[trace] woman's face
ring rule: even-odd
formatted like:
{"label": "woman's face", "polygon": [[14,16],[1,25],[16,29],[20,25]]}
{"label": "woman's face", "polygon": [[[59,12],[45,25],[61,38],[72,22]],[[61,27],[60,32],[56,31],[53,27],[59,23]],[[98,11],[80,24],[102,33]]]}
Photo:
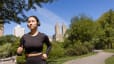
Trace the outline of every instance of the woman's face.
{"label": "woman's face", "polygon": [[36,19],[33,17],[29,17],[27,23],[28,28],[32,30],[32,29],[36,29],[38,25],[36,24],[38,24]]}

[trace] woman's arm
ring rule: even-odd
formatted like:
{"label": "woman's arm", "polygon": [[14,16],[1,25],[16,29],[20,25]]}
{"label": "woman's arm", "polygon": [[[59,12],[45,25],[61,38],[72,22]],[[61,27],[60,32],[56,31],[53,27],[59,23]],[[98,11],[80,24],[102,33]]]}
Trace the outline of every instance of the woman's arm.
{"label": "woman's arm", "polygon": [[47,56],[51,50],[52,46],[51,42],[49,40],[48,36],[45,36],[45,42],[47,47],[46,52]]}
{"label": "woman's arm", "polygon": [[23,45],[24,41],[23,36],[20,40],[20,43],[18,48],[17,49],[17,55],[21,56],[20,55],[22,54],[23,50]]}
{"label": "woman's arm", "polygon": [[46,34],[44,41],[47,47],[46,52],[47,53],[43,54],[43,59],[47,59],[48,57],[49,52],[51,51],[52,45],[50,41],[49,40],[48,36]]}

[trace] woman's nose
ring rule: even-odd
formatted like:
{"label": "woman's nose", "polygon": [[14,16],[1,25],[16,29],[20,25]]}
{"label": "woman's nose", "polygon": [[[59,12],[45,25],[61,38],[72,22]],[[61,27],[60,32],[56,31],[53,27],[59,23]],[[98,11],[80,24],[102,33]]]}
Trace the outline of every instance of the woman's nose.
{"label": "woman's nose", "polygon": [[33,22],[28,23],[31,25],[32,23]]}

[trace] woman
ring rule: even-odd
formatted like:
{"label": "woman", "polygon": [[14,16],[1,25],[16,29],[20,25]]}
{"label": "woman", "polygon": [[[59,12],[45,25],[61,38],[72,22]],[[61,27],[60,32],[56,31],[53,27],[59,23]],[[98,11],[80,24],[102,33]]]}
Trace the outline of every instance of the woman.
{"label": "woman", "polygon": [[[20,54],[22,53],[23,49],[25,50],[26,60],[26,64],[46,64],[46,61],[44,61],[48,58],[48,54],[51,49],[51,44],[48,38],[48,36],[38,31],[38,26],[40,26],[40,23],[37,17],[35,16],[32,16],[28,17],[27,21],[27,25],[30,30],[30,32],[26,34],[24,34],[22,38],[20,40],[20,45],[17,50],[17,53]],[[43,49],[43,46],[44,42],[47,46],[47,48],[46,53],[42,53]]]}

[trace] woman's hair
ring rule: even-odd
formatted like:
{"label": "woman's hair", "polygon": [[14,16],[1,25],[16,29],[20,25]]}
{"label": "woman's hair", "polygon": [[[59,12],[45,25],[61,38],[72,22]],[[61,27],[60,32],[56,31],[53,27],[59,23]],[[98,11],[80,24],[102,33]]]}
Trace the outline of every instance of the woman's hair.
{"label": "woman's hair", "polygon": [[38,26],[40,26],[40,22],[38,18],[35,16],[30,16],[27,18],[27,22],[30,17],[31,17],[35,18],[38,24]]}

